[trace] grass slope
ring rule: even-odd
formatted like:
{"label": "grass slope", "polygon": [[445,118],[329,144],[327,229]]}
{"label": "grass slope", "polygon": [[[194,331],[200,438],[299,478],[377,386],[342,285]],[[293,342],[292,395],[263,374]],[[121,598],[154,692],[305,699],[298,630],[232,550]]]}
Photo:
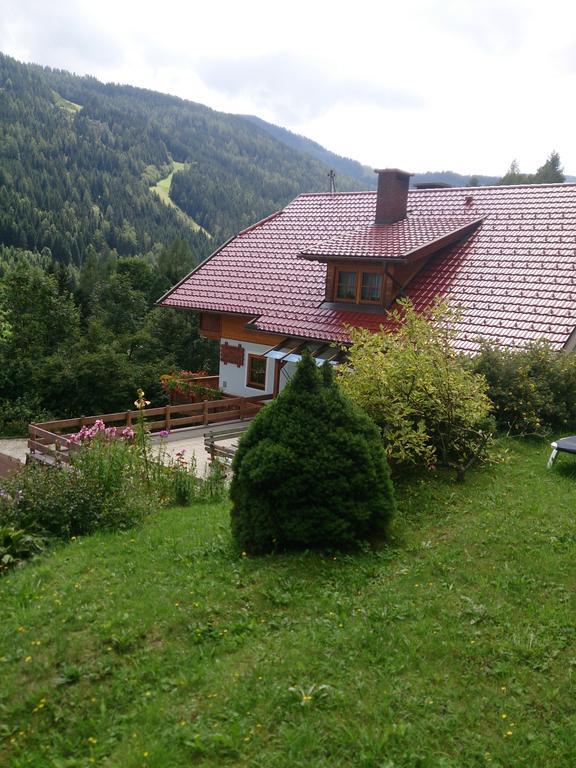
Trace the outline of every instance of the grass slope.
{"label": "grass slope", "polygon": [[210,238],[211,234],[204,229],[191,217],[182,210],[170,197],[170,190],[174,173],[189,168],[189,164],[176,161],[172,161],[172,171],[164,178],[159,180],[156,185],[150,187],[150,191],[159,196],[164,204],[173,208],[184,223],[191,227],[193,231],[201,231]]}
{"label": "grass slope", "polygon": [[61,109],[70,114],[74,115],[82,110],[82,106],[63,98],[60,94],[53,90],[52,92],[54,100],[54,104]]}
{"label": "grass slope", "polygon": [[576,584],[574,503],[575,477],[565,456],[554,471],[546,472],[547,445],[510,442],[508,463],[472,474],[463,486],[443,477],[401,485],[394,545],[382,552],[332,556],[309,553],[252,559],[231,554],[226,505],[162,512],[137,531],[122,535],[99,535],[73,542],[0,582],[3,620],[0,641],[0,764],[7,766],[100,766],[174,768],[181,766],[358,766],[364,768],[466,768],[481,766],[567,768],[574,765],[576,734],[574,593]]}

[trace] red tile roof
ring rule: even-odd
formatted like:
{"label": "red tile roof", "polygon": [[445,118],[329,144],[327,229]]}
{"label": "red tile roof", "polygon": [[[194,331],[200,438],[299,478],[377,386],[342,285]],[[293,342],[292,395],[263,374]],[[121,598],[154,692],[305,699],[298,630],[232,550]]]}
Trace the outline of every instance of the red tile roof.
{"label": "red tile roof", "polygon": [[478,217],[462,216],[409,216],[403,220],[387,225],[370,225],[351,231],[342,232],[334,236],[308,246],[299,255],[304,258],[321,259],[334,259],[350,258],[362,260],[395,261],[404,261],[416,256],[427,247],[442,243],[448,238],[458,239],[465,234],[466,230],[481,221]]}
{"label": "red tile roof", "polygon": [[[458,329],[458,347],[473,352],[478,335],[512,347],[544,336],[557,348],[564,347],[576,325],[576,184],[414,190],[409,192],[408,207],[413,218],[432,218],[438,221],[485,219],[471,236],[431,259],[405,290],[418,309],[424,309],[439,294],[463,309]],[[317,248],[328,239],[343,238],[373,226],[376,192],[300,195],[282,211],[236,236],[161,299],[160,304],[209,311],[233,312],[256,317],[254,327],[268,332],[319,339],[346,341],[345,323],[376,329],[385,317],[371,312],[345,311],[323,307],[326,264],[298,258],[299,253]]]}

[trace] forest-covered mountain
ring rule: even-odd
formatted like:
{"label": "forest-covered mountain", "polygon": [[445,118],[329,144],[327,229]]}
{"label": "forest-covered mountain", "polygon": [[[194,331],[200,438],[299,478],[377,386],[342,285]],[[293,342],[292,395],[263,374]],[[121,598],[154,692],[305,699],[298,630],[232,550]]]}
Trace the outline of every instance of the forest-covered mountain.
{"label": "forest-covered mountain", "polygon": [[[328,188],[328,167],[312,157],[273,138],[266,130],[238,116],[224,114],[178,98],[132,87],[100,83],[96,79],[20,63],[0,53],[0,244],[39,250],[48,247],[56,260],[81,265],[88,247],[115,249],[120,256],[151,251],[154,245],[184,239],[201,259],[225,237],[280,208],[301,191],[322,191]],[[150,190],[176,168],[168,195],[191,220]],[[362,186],[344,175],[339,180],[341,189],[356,189]],[[196,221],[211,237],[193,225]]]}
{"label": "forest-covered mountain", "polygon": [[[96,79],[21,63],[0,53],[0,433],[21,430],[29,420],[130,408],[136,388],[142,385],[155,405],[162,401],[160,374],[174,369],[213,370],[217,363],[217,348],[199,337],[196,317],[191,313],[153,307],[156,299],[230,235],[283,206],[300,192],[328,190],[328,166],[280,141],[242,117],[224,114],[191,102],[137,88],[100,83]],[[354,179],[339,176],[340,189],[362,188]]]}
{"label": "forest-covered mountain", "polygon": [[303,136],[271,123],[267,122],[256,116],[246,115],[246,119],[267,132],[280,142],[288,146],[312,157],[322,162],[331,169],[335,171],[337,175],[336,181],[337,191],[345,191],[340,187],[340,176],[352,178],[359,184],[361,189],[375,189],[377,179],[373,169],[349,158],[343,157],[328,150],[316,142]]}

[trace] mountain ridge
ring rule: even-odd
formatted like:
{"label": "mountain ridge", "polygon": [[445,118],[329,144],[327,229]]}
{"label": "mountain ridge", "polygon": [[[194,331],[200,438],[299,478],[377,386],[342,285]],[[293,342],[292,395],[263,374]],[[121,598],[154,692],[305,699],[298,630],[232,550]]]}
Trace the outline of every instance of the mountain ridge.
{"label": "mountain ridge", "polygon": [[[200,261],[228,237],[281,208],[301,192],[325,192],[330,188],[329,171],[335,169],[337,191],[375,189],[376,179],[373,170],[350,158],[342,157],[307,138],[253,116],[230,114],[175,96],[129,85],[103,83],[91,76],[80,76],[58,69],[23,63],[0,53],[0,245],[41,252],[45,249],[58,261],[79,266],[89,254],[128,256],[149,253],[176,240],[184,240]],[[463,187],[473,178],[449,171],[416,173],[411,183],[443,182]],[[499,177],[477,175],[479,184],[494,183]],[[165,184],[165,193],[157,194],[159,184]]]}

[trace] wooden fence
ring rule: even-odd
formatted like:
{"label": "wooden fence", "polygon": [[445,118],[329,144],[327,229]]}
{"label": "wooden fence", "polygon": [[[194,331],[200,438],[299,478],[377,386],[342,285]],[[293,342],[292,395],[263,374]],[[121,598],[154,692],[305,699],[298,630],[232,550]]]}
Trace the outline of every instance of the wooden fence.
{"label": "wooden fence", "polygon": [[182,427],[201,426],[235,420],[241,420],[254,416],[271,396],[266,394],[248,397],[228,397],[218,400],[187,404],[168,405],[163,407],[124,411],[116,413],[80,417],[47,422],[30,424],[28,428],[29,435],[28,446],[31,458],[42,458],[49,462],[59,461],[68,464],[70,452],[76,445],[66,436],[77,432],[85,426],[91,426],[100,419],[105,425],[120,428],[133,427],[142,415],[147,428],[153,434],[162,430],[171,431]]}

